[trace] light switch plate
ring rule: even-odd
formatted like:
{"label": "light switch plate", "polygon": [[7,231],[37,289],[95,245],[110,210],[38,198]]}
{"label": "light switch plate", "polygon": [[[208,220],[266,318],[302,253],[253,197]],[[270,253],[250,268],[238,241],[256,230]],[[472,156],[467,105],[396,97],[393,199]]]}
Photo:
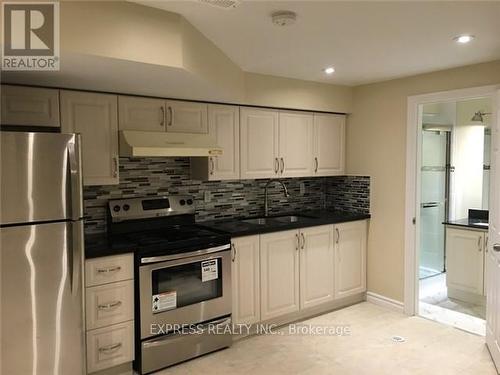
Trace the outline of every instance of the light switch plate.
{"label": "light switch plate", "polygon": [[305,183],[303,182],[301,182],[299,186],[300,190],[299,195],[300,193],[300,197],[301,196],[305,195],[306,188],[305,187]]}
{"label": "light switch plate", "polygon": [[204,202],[207,203],[211,202],[211,196],[210,191],[205,191],[204,194]]}

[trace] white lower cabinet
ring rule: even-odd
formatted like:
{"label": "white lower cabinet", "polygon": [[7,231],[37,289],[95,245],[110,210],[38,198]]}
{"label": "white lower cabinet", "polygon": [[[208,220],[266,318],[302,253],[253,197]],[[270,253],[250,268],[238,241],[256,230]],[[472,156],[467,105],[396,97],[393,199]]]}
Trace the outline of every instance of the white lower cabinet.
{"label": "white lower cabinet", "polygon": [[484,253],[486,240],[484,231],[454,228],[446,227],[446,280],[447,286],[454,298],[462,299],[469,299],[470,294],[482,296],[484,293]]}
{"label": "white lower cabinet", "polygon": [[232,239],[232,319],[234,324],[253,324],[260,321],[260,270],[259,235],[255,235]]}
{"label": "white lower cabinet", "polygon": [[261,319],[265,320],[289,313],[295,312],[299,310],[299,248],[298,243],[299,239],[297,230],[285,231],[262,235],[260,237],[261,280]]}
{"label": "white lower cabinet", "polygon": [[90,374],[98,371],[110,369],[111,373],[115,373],[115,366],[124,365],[128,363],[131,369],[131,363],[134,359],[134,295],[133,254],[127,254],[89,259],[85,261],[86,288],[85,293],[87,365],[87,373]]}
{"label": "white lower cabinet", "polygon": [[122,323],[90,331],[87,332],[87,372],[90,373],[110,368],[124,363],[133,361],[134,357],[134,342],[133,321]]}
{"label": "white lower cabinet", "polygon": [[322,305],[326,305],[338,299],[360,294],[366,291],[366,257],[367,221],[364,220],[333,225],[325,225],[252,236],[232,238],[232,280],[233,322],[237,324],[253,324]]}
{"label": "white lower cabinet", "polygon": [[300,230],[301,243],[300,256],[300,309],[312,307],[324,303],[333,301],[334,297],[334,256],[333,225],[317,226]]}
{"label": "white lower cabinet", "polygon": [[366,291],[366,253],[367,231],[367,221],[355,221],[351,222],[338,224],[334,226],[335,234],[335,298],[337,299],[361,293]]}

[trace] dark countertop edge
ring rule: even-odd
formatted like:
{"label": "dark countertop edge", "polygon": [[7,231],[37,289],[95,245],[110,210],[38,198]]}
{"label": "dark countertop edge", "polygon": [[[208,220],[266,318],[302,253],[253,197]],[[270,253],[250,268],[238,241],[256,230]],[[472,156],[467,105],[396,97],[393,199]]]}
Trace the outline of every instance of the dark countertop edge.
{"label": "dark countertop edge", "polygon": [[[358,214],[354,213],[350,214],[347,213],[341,216],[335,216],[333,213],[331,217],[325,217],[311,218],[310,220],[293,223],[289,223],[275,226],[257,225],[249,226],[249,229],[236,230],[232,231],[221,228],[217,228],[217,224],[222,226],[225,224],[230,223],[234,220],[222,221],[218,222],[200,223],[198,224],[222,233],[228,234],[233,238],[255,235],[271,233],[310,227],[348,222],[364,220],[371,218],[371,214]],[[307,213],[303,214],[307,216]]]}
{"label": "dark countertop edge", "polygon": [[[451,226],[466,228],[478,229],[479,230],[488,231],[490,227],[474,224],[474,221],[470,221],[467,219],[463,219],[461,220],[451,220],[443,222],[444,225]],[[478,222],[482,222],[479,219]]]}
{"label": "dark countertop edge", "polygon": [[[309,220],[295,223],[289,223],[276,226],[267,226],[249,225],[249,229],[238,231],[228,231],[215,227],[221,225],[226,225],[233,222],[237,222],[241,219],[222,220],[196,223],[199,225],[217,232],[230,235],[232,238],[277,232],[323,225],[342,223],[370,219],[372,214],[353,213],[347,212],[334,212],[322,211],[318,217],[312,217],[313,215],[309,213],[311,217]],[[105,232],[101,234],[90,234],[85,236],[85,259],[99,258],[100,257],[118,255],[134,252],[136,244],[116,244],[112,247],[109,247],[108,238]],[[302,215],[308,216],[308,212]]]}

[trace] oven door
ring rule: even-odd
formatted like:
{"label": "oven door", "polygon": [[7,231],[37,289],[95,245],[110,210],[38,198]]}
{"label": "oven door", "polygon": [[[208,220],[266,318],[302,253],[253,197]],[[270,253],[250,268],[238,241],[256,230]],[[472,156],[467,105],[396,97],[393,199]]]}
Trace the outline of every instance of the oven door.
{"label": "oven door", "polygon": [[[140,315],[141,339],[157,335],[165,330],[165,325],[196,324],[231,314],[231,261],[229,245],[226,250],[179,259],[139,265]],[[154,261],[153,257],[148,261]]]}

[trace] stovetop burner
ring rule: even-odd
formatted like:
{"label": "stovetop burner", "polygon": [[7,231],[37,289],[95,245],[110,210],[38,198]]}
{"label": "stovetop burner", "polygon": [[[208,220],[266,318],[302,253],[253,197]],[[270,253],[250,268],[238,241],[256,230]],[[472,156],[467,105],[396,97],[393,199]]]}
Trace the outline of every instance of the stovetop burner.
{"label": "stovetop burner", "polygon": [[108,201],[109,238],[112,243],[116,241],[125,241],[133,245],[140,256],[147,256],[168,255],[196,251],[230,243],[229,235],[219,233],[195,224],[194,207],[186,202],[193,202],[193,198],[189,196],[171,196],[165,197],[138,198]]}

